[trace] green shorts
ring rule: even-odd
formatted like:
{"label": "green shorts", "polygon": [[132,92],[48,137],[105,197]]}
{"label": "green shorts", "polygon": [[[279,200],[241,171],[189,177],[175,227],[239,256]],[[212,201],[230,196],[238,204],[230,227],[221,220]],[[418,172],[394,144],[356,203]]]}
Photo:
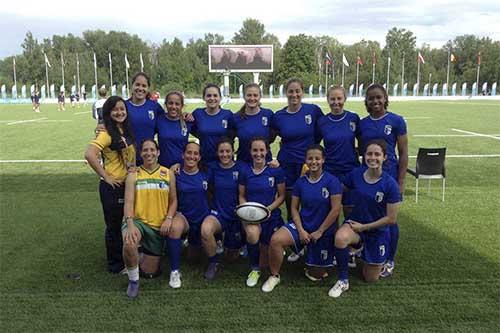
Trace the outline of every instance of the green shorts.
{"label": "green shorts", "polygon": [[[153,255],[160,256],[164,253],[163,248],[164,250],[164,237],[160,235],[160,232],[144,223],[140,220],[134,218],[134,224],[139,230],[141,234],[141,246],[147,251]],[[121,228],[122,232],[122,236],[124,234],[127,228],[127,224],[123,223]]]}

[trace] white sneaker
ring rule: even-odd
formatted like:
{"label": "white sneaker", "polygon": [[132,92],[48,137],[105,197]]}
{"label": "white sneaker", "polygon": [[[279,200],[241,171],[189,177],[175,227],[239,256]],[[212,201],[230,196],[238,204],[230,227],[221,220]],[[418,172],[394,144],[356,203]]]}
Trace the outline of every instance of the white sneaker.
{"label": "white sneaker", "polygon": [[348,290],[349,288],[349,284],[348,280],[338,280],[334,286],[329,290],[328,295],[331,297],[336,298],[340,296],[343,292]]}
{"label": "white sneaker", "polygon": [[304,247],[297,255],[295,252],[293,252],[287,257],[287,261],[292,263],[298,261],[303,255],[304,257],[305,249]]}
{"label": "white sneaker", "polygon": [[170,275],[169,286],[172,288],[176,289],[181,287],[181,273],[177,270],[173,270],[175,271],[171,271]]}
{"label": "white sneaker", "polygon": [[249,287],[253,287],[257,284],[261,274],[261,272],[257,270],[252,270],[249,274],[246,281],[246,285]]}
{"label": "white sneaker", "polygon": [[271,275],[266,281],[261,288],[263,292],[271,292],[280,282],[280,277],[278,276]]}

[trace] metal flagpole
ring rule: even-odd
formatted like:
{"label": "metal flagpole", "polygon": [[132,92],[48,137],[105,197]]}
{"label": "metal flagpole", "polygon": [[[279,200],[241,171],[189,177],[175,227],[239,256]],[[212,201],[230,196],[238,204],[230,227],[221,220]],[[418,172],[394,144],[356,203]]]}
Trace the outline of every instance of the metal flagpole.
{"label": "metal flagpole", "polygon": [[79,61],[79,56],[77,52],[76,56],[77,72],[77,87],[79,93],[80,91],[80,78]]}
{"label": "metal flagpole", "polygon": [[417,58],[417,96],[419,95],[420,79],[420,60],[421,59]]}
{"label": "metal flagpole", "polygon": [[448,52],[447,69],[446,86],[446,91],[448,92],[449,81],[450,67],[450,60],[451,52],[451,48],[448,48]]}
{"label": "metal flagpole", "polygon": [[388,60],[387,77],[387,82],[386,89],[389,96],[390,77],[390,70],[391,58],[389,53]]}
{"label": "metal flagpole", "polygon": [[46,97],[49,98],[50,98],[49,84],[48,73],[48,64],[47,59],[48,59],[45,53],[44,54],[45,62],[46,78]]}
{"label": "metal flagpole", "polygon": [[356,64],[357,62],[356,69],[356,83],[355,96],[359,96],[358,95],[359,90],[358,92],[359,76],[359,54],[358,57]]}
{"label": "metal flagpole", "polygon": [[97,95],[98,89],[97,72],[97,68],[96,55],[94,51],[93,55],[94,59],[94,74],[95,78],[96,92],[96,97]]}
{"label": "metal flagpole", "polygon": [[328,63],[329,62],[325,61],[325,92],[328,88]]}
{"label": "metal flagpole", "polygon": [[481,53],[479,52],[478,54],[477,69],[476,87],[476,94],[478,97],[479,93],[479,75],[480,71],[481,57]]}
{"label": "metal flagpole", "polygon": [[13,69],[14,81],[14,85],[16,88],[17,91],[17,81],[16,68],[15,55],[13,58]]}
{"label": "metal flagpole", "polygon": [[62,79],[62,86],[65,86],[64,68],[64,64],[63,53],[61,50],[61,63]]}
{"label": "metal flagpole", "polygon": [[401,95],[403,95],[404,85],[404,76],[405,60],[405,52],[403,52],[402,64],[402,68],[401,83]]}
{"label": "metal flagpole", "polygon": [[126,81],[127,93],[127,97],[129,94],[129,85],[128,72],[129,62],[128,64],[127,54],[125,54],[126,74]]}
{"label": "metal flagpole", "polygon": [[112,89],[113,85],[113,81],[112,64],[112,60],[111,53],[108,53],[109,57],[109,62],[110,78],[110,92]]}
{"label": "metal flagpole", "polygon": [[344,76],[345,70],[344,72],[345,65],[343,61],[342,64],[342,79],[341,86],[344,87]]}
{"label": "metal flagpole", "polygon": [[336,84],[335,83],[335,70],[333,58],[332,59],[332,85]]}

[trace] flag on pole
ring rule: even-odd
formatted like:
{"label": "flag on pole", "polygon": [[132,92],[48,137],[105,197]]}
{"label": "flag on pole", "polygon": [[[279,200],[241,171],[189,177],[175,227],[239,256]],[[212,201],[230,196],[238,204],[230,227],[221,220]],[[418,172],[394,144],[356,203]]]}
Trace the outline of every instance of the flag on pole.
{"label": "flag on pole", "polygon": [[51,67],[51,65],[46,54],[44,52],[44,56],[45,62],[50,69]]}
{"label": "flag on pole", "polygon": [[343,60],[342,60],[344,65],[348,67],[349,67],[349,64],[346,58],[344,52],[343,54],[342,57],[343,55]]}
{"label": "flag on pole", "polygon": [[125,64],[127,69],[131,68],[130,67],[130,65],[127,58],[127,54],[125,54]]}
{"label": "flag on pole", "polygon": [[477,65],[480,66],[481,64],[481,52],[478,52]]}
{"label": "flag on pole", "polygon": [[419,50],[418,55],[418,60],[420,63],[425,64],[425,61],[421,53],[420,52]]}
{"label": "flag on pole", "polygon": [[456,58],[452,52],[450,55],[450,60],[451,62],[455,62],[456,60]]}
{"label": "flag on pole", "polygon": [[97,65],[96,54],[94,51],[93,56],[94,64],[94,68],[97,69]]}
{"label": "flag on pole", "polygon": [[324,61],[328,64],[331,64],[332,63],[332,59],[328,52],[326,52],[325,56],[326,60]]}
{"label": "flag on pole", "polygon": [[357,65],[363,65],[363,62],[359,55],[357,57]]}
{"label": "flag on pole", "polygon": [[140,57],[141,71],[144,71],[144,64],[143,60],[142,53],[140,53]]}

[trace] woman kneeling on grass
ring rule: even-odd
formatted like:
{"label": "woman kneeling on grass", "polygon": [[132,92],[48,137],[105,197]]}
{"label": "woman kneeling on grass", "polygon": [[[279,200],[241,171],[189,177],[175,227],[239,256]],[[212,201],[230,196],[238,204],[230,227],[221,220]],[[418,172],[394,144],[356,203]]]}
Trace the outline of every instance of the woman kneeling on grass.
{"label": "woman kneeling on grass", "polygon": [[[153,277],[160,274],[160,259],[163,252],[164,237],[168,236],[177,229],[181,229],[184,221],[176,214],[177,206],[176,183],[174,174],[167,168],[162,166],[158,163],[159,149],[158,144],[152,139],[145,139],[140,148],[140,153],[143,163],[135,172],[131,172],[127,175],[125,190],[124,222],[122,226],[122,232],[124,245],[123,256],[129,278],[127,293],[128,297],[133,298],[138,297],[139,285],[139,264],[141,271],[147,276]],[[138,246],[142,247],[143,257],[140,263],[139,262]]]}
{"label": "woman kneeling on grass", "polygon": [[262,291],[271,292],[280,281],[279,273],[283,259],[283,250],[290,246],[297,253],[307,246],[306,257],[306,276],[315,282],[326,276],[326,268],[333,266],[334,249],[333,242],[334,235],[337,228],[337,218],[340,212],[342,188],[341,184],[335,176],[323,171],[323,165],[325,161],[324,150],[322,146],[314,144],[309,146],[306,152],[306,162],[309,172],[298,179],[293,188],[291,207],[292,221],[277,231],[272,237],[269,252],[269,262],[271,275],[262,287]]}
{"label": "woman kneeling on grass", "polygon": [[349,289],[348,274],[349,246],[362,252],[361,257],[365,263],[362,273],[364,278],[367,282],[374,282],[378,280],[383,266],[387,259],[388,251],[389,224],[395,224],[401,200],[398,183],[387,173],[383,171],[382,166],[387,157],[385,140],[375,140],[367,143],[364,158],[366,166],[355,169],[346,176],[343,183],[346,189],[353,191],[354,206],[353,210],[335,236],[335,242],[338,273],[338,280],[329,292],[329,296],[336,298]]}

